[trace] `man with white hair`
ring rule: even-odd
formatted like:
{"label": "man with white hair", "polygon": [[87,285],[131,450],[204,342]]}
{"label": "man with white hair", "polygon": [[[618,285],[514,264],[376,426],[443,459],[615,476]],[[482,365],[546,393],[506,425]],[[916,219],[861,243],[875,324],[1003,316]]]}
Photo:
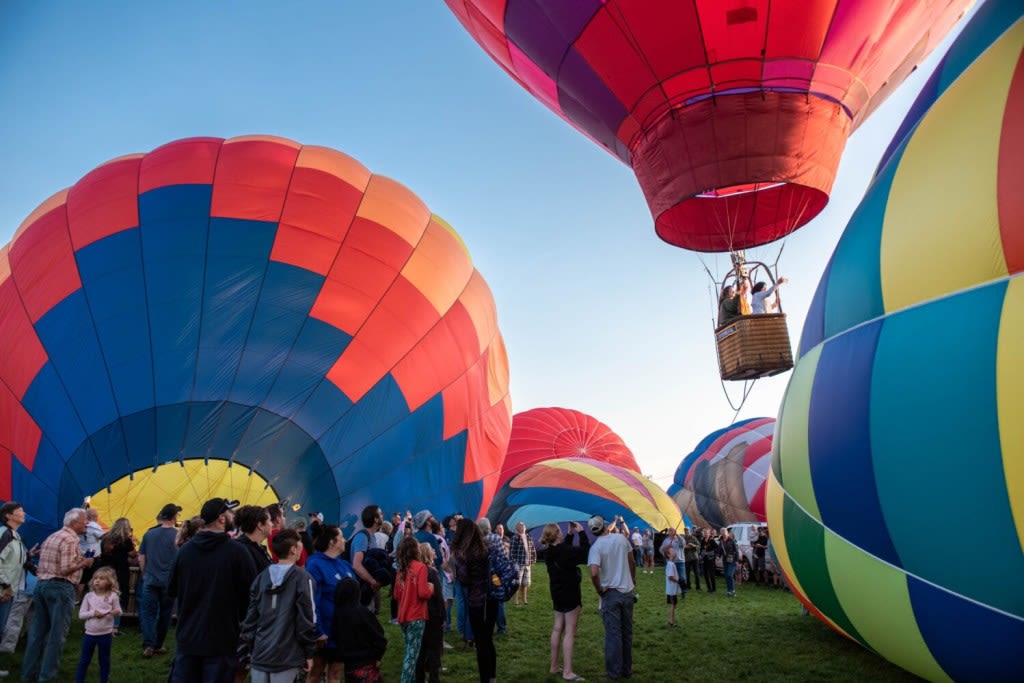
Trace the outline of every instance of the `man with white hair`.
{"label": "man with white hair", "polygon": [[83,570],[92,566],[94,559],[84,557],[79,542],[79,536],[85,532],[87,523],[86,510],[74,507],[65,514],[62,528],[48,537],[42,545],[33,600],[34,616],[29,630],[22,670],[22,680],[27,681],[48,681],[57,679],[62,651],[73,614],[76,586],[80,581]]}

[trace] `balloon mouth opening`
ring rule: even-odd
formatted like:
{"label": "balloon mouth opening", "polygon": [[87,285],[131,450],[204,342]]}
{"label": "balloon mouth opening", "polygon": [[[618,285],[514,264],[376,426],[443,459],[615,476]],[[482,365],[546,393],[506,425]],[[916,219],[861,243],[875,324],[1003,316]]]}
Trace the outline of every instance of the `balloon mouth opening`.
{"label": "balloon mouth opening", "polygon": [[203,503],[215,497],[240,500],[243,504],[265,506],[280,500],[273,486],[257,472],[242,464],[212,459],[175,460],[150,468],[135,470],[87,497],[91,508],[96,509],[103,523],[108,526],[121,517],[127,518],[138,536],[153,525],[156,517],[164,505],[172,503],[183,507],[178,520],[183,521],[199,514]]}
{"label": "balloon mouth opening", "polygon": [[775,181],[754,181],[734,184],[707,190],[684,199],[656,217],[656,231],[659,237],[667,243],[687,249],[704,252],[723,252],[760,246],[782,238],[813,219],[824,209],[828,201],[828,194],[820,189],[800,184]]}

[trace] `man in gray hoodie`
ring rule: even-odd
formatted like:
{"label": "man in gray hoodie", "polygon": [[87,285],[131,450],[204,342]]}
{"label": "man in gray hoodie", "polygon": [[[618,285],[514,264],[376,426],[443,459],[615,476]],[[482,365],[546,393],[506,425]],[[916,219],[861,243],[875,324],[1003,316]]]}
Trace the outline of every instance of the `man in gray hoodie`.
{"label": "man in gray hoodie", "polygon": [[287,529],[276,534],[272,542],[274,552],[279,561],[263,570],[252,584],[247,614],[241,628],[239,652],[243,660],[251,660],[251,674],[253,683],[273,683],[277,681],[294,681],[300,672],[310,670],[316,649],[317,635],[313,580],[304,569],[295,565],[301,554],[302,546],[299,534],[295,530]]}

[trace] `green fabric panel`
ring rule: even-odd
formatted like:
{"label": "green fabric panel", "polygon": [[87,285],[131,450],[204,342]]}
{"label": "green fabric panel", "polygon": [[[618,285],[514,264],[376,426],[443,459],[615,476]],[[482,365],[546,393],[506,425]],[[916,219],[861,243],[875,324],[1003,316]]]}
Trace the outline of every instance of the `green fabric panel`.
{"label": "green fabric panel", "polygon": [[849,635],[863,643],[865,642],[846,614],[834,590],[825,553],[824,528],[819,521],[810,517],[787,496],[783,503],[784,531],[792,567],[808,599],[824,614]]}
{"label": "green fabric panel", "polygon": [[813,384],[823,345],[819,345],[802,357],[796,365],[789,383],[777,423],[773,446],[772,466],[788,495],[817,519],[821,518],[813,488],[809,458],[808,435],[808,418]]}
{"label": "green fabric panel", "polygon": [[930,681],[951,681],[949,677],[935,660],[924,640],[917,623],[903,571],[864,552],[826,529],[824,540],[825,553],[834,591],[844,612],[857,627],[864,644],[888,660]]}

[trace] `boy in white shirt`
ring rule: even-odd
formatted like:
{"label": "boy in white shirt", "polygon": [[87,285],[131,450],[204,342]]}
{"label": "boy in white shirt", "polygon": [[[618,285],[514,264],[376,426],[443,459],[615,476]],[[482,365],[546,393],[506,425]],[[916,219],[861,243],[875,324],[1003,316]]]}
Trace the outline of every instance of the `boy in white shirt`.
{"label": "boy in white shirt", "polygon": [[681,591],[680,582],[676,565],[674,561],[675,550],[670,547],[665,550],[664,554],[666,559],[665,570],[665,575],[666,579],[665,588],[668,610],[669,626],[673,627],[677,626],[675,616],[678,596]]}

